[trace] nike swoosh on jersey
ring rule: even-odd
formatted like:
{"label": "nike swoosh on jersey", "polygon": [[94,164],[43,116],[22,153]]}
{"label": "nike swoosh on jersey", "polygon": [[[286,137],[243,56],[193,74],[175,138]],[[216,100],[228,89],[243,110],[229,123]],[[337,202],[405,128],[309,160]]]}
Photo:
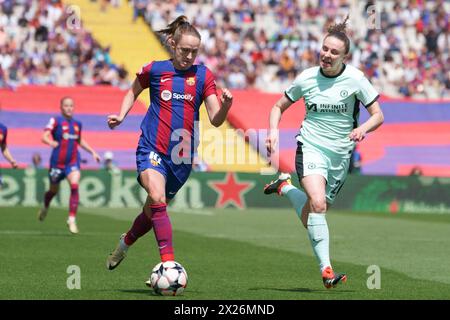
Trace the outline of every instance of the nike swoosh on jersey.
{"label": "nike swoosh on jersey", "polygon": [[170,79],[172,78],[161,78],[160,82],[162,83],[168,81],[172,80]]}

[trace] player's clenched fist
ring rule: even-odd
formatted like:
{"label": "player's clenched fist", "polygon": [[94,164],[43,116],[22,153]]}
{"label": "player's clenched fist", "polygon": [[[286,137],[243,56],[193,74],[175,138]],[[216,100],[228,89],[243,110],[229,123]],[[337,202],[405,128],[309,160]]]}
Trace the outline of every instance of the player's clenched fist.
{"label": "player's clenched fist", "polygon": [[116,127],[120,125],[123,120],[123,119],[116,115],[109,115],[107,119],[107,122],[110,129],[114,129]]}
{"label": "player's clenched fist", "polygon": [[230,108],[231,106],[233,97],[231,93],[228,89],[224,88],[222,91],[222,94],[220,99],[223,107]]}

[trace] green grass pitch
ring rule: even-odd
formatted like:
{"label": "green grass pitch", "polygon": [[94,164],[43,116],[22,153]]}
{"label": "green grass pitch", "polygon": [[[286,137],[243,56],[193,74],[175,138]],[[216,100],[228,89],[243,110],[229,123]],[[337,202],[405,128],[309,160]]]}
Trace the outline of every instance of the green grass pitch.
{"label": "green grass pitch", "polygon": [[[447,251],[450,246],[450,217],[444,215],[366,214],[330,212],[327,216],[331,237],[331,257],[335,271],[348,273],[348,282],[330,291],[323,287],[315,258],[312,253],[307,235],[293,210],[275,209],[220,210],[214,209],[169,211],[173,225],[176,260],[186,268],[189,278],[188,286],[182,297],[162,297],[153,295],[144,284],[152,268],[159,259],[153,232],[140,239],[129,251],[127,257],[116,270],[108,271],[105,265],[107,255],[116,246],[119,235],[127,230],[138,212],[134,209],[80,209],[78,219],[80,234],[75,236],[69,233],[65,224],[67,209],[50,208],[48,218],[42,223],[36,219],[37,208],[10,208],[0,207],[0,299],[142,299],[146,300],[235,299],[284,299],[450,299],[450,256]],[[80,268],[81,289],[67,289],[67,279],[72,275],[66,271],[72,264]],[[379,266],[381,273],[381,289],[368,289],[367,280],[373,274],[366,272],[371,265]]]}

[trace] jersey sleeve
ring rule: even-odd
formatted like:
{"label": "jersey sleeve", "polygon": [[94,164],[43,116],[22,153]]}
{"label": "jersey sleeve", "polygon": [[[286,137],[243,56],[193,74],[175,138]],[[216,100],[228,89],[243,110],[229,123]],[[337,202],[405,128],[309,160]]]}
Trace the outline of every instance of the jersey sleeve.
{"label": "jersey sleeve", "polygon": [[44,130],[44,131],[48,131],[47,130],[52,132],[53,133],[57,125],[57,122],[55,118],[53,116],[49,121]]}
{"label": "jersey sleeve", "polygon": [[366,108],[373,104],[377,99],[378,99],[379,95],[375,88],[373,86],[365,76],[362,76],[357,82],[359,89],[356,94],[356,97],[363,103]]}
{"label": "jersey sleeve", "polygon": [[145,89],[150,87],[150,75],[152,67],[153,62],[152,62],[143,66],[140,71],[136,73],[136,76],[142,88]]}
{"label": "jersey sleeve", "polygon": [[303,73],[299,74],[290,86],[286,89],[284,93],[285,95],[291,102],[295,102],[299,100],[303,95],[302,85],[303,81]]}
{"label": "jersey sleeve", "polygon": [[211,71],[207,68],[206,67],[205,81],[203,89],[203,100],[207,98],[209,96],[213,94],[215,94],[217,97],[217,92],[215,79],[214,76]]}

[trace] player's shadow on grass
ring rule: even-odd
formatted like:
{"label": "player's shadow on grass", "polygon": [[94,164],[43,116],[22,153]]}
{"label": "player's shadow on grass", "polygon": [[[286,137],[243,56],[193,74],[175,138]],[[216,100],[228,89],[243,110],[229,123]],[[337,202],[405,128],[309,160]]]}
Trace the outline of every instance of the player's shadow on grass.
{"label": "player's shadow on grass", "polygon": [[253,291],[266,290],[276,291],[293,292],[301,292],[310,293],[322,291],[308,288],[293,288],[289,289],[273,288],[250,288],[249,290]]}
{"label": "player's shadow on grass", "polygon": [[260,290],[270,290],[274,291],[291,292],[312,293],[321,293],[325,292],[333,294],[335,293],[344,292],[356,292],[353,290],[347,290],[337,289],[333,290],[321,289],[299,288],[250,288],[249,290],[255,291]]}
{"label": "player's shadow on grass", "polygon": [[[117,291],[124,293],[128,293],[143,294],[148,295],[154,297],[164,297],[162,296],[157,294],[152,291],[152,289],[120,289]],[[179,295],[181,296],[176,296],[179,297],[183,297],[183,295]],[[197,292],[195,291],[191,291],[190,289],[190,292]]]}

